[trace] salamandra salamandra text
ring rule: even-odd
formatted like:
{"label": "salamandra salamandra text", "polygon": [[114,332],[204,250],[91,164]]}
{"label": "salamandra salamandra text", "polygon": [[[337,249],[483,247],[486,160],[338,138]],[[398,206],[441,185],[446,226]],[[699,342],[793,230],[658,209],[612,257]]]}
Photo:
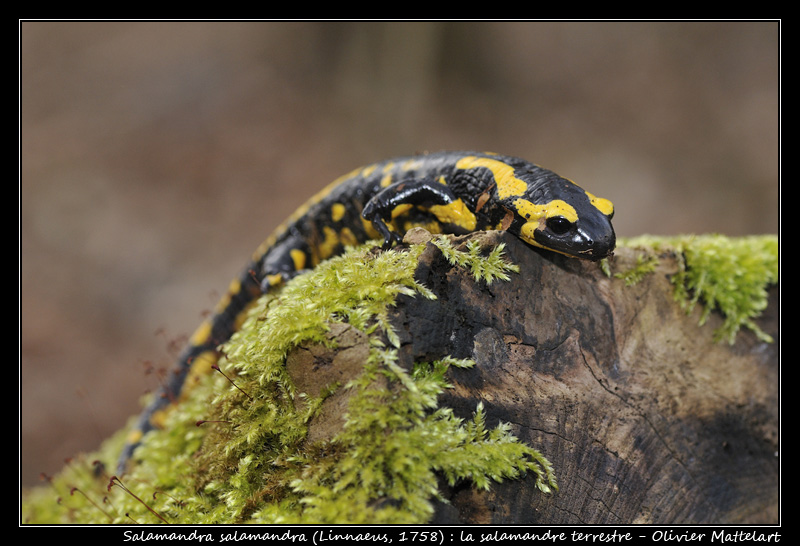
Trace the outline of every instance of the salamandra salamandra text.
{"label": "salamandra salamandra text", "polygon": [[611,202],[588,193],[567,179],[522,159],[489,153],[465,152],[441,152],[390,160],[358,169],[336,180],[297,211],[259,247],[211,316],[198,328],[181,354],[176,368],[150,406],[143,411],[120,458],[119,469],[121,473],[143,435],[158,426],[160,414],[171,404],[177,402],[189,374],[208,369],[217,361],[219,348],[238,328],[247,308],[257,297],[323,260],[343,251],[343,247],[382,238],[384,250],[401,240],[400,234],[415,226],[423,226],[432,232],[462,233],[480,230],[507,230],[529,244],[574,257],[596,260],[609,256],[615,248],[616,238],[611,222],[614,210]]}

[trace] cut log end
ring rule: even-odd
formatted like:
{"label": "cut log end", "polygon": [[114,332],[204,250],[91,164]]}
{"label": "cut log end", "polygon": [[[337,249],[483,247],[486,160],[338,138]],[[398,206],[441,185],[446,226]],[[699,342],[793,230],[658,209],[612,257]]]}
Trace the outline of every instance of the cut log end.
{"label": "cut log end", "polygon": [[[401,361],[405,366],[448,356],[474,359],[475,368],[450,371],[453,385],[440,402],[467,419],[481,402],[486,410],[488,426],[509,422],[516,437],[540,451],[554,466],[560,491],[545,495],[535,487],[533,476],[494,484],[489,491],[477,491],[468,484],[444,487],[448,502],[438,505],[437,523],[598,524],[652,523],[657,524],[768,524],[778,522],[779,477],[778,442],[778,297],[773,297],[759,325],[776,340],[771,345],[742,330],[733,345],[714,341],[715,315],[699,327],[699,312],[686,314],[674,300],[670,276],[677,271],[677,261],[664,255],[655,271],[633,287],[603,273],[599,265],[534,250],[505,233],[481,234],[487,247],[505,242],[507,258],[521,269],[507,281],[475,282],[468,270],[450,265],[432,244],[422,255],[416,278],[435,293],[438,299],[401,297],[390,317],[401,339]],[[636,258],[632,250],[621,248],[614,257],[614,269],[633,265]],[[347,405],[336,399],[323,412],[338,412]],[[330,435],[311,427],[320,438]],[[346,351],[359,354],[349,343]]]}

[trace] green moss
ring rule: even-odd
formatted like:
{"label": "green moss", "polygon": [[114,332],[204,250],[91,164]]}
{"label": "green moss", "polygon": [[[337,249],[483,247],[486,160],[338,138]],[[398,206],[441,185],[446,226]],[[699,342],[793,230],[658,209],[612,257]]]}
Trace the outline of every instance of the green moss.
{"label": "green moss", "polygon": [[[435,298],[413,275],[424,245],[414,245],[407,251],[373,253],[366,245],[319,265],[314,271],[291,280],[279,293],[260,298],[240,331],[225,346],[226,357],[220,360],[221,371],[201,378],[185,401],[168,414],[165,429],[149,433],[136,453],[137,463],[121,480],[112,479],[94,459],[113,462],[122,444],[122,433],[108,441],[97,453],[73,462],[45,487],[26,494],[23,505],[23,521],[35,523],[75,522],[80,523],[213,523],[388,522],[421,523],[430,520],[438,494],[436,475],[452,484],[465,479],[484,489],[493,482],[533,473],[538,487],[545,492],[557,487],[551,466],[541,454],[515,439],[504,424],[487,431],[480,406],[471,420],[463,421],[438,404],[438,396],[448,387],[446,376],[450,366],[470,367],[471,362],[448,359],[432,363],[419,363],[411,372],[399,366],[394,355],[398,339],[388,319],[388,308],[399,294]],[[361,375],[343,387],[333,385],[316,398],[297,391],[287,372],[284,360],[291,349],[302,343],[335,344],[327,332],[335,322],[345,322],[370,336],[370,350]],[[327,395],[339,388],[351,391],[345,425],[333,439],[307,442],[307,428]],[[451,260],[469,268],[477,278],[492,281],[514,267],[502,261],[502,248],[483,256],[476,244],[461,253],[436,239]]]}
{"label": "green moss", "polygon": [[[418,364],[411,375],[395,364],[392,351],[373,352],[364,375],[352,385],[357,391],[350,404],[350,414],[344,429],[332,442],[337,449],[336,456],[321,464],[311,458],[304,461],[304,472],[291,484],[295,492],[302,495],[303,511],[299,516],[304,523],[333,523],[345,521],[356,523],[416,523],[428,521],[433,514],[432,499],[439,498],[436,473],[441,473],[451,485],[461,480],[472,480],[476,486],[488,489],[490,481],[517,477],[530,471],[537,475],[537,483],[542,490],[547,491],[556,486],[549,463],[536,451],[518,442],[503,424],[490,432],[485,429],[482,408],[478,407],[473,419],[465,423],[453,415],[450,409],[437,407],[437,397],[447,386],[444,377],[449,365],[472,366],[470,362],[447,360],[430,364]],[[383,388],[374,379],[376,374],[384,375],[388,380]]]}
{"label": "green moss", "polygon": [[[620,241],[620,246],[643,248],[655,253],[673,251],[679,260],[679,272],[672,277],[676,299],[688,314],[699,304],[703,306],[700,324],[704,324],[710,314],[715,311],[720,312],[724,319],[723,325],[715,331],[715,339],[733,343],[737,334],[742,327],[749,329],[761,340],[771,342],[771,337],[761,330],[754,321],[767,306],[769,286],[777,284],[779,279],[779,245],[777,236],[766,235],[734,238],[717,235],[664,237],[646,236]],[[637,262],[637,266],[628,271],[616,274],[628,282],[636,282],[655,267],[654,256],[648,255]]]}
{"label": "green moss", "polygon": [[460,251],[453,246],[449,238],[437,237],[431,241],[443,254],[450,264],[470,269],[472,274],[476,281],[483,281],[490,285],[495,279],[509,280],[507,272],[519,272],[519,267],[504,260],[503,255],[505,245],[502,243],[491,249],[488,255],[484,256],[479,241],[472,239],[466,242],[466,251]]}
{"label": "green moss", "polygon": [[614,276],[624,281],[627,286],[635,285],[648,275],[655,271],[658,261],[658,257],[651,255],[639,255],[635,266],[627,270],[616,273]]}
{"label": "green moss", "polygon": [[[452,360],[417,364],[412,371],[398,366],[394,350],[399,343],[386,311],[399,294],[435,298],[413,278],[422,245],[414,245],[407,251],[372,253],[367,246],[354,249],[293,280],[278,293],[260,298],[240,332],[226,346],[227,357],[219,365],[235,386],[218,372],[201,378],[181,406],[168,414],[165,429],[149,434],[136,454],[138,462],[121,480],[113,480],[110,471],[124,442],[124,430],[108,440],[97,452],[71,459],[57,476],[47,477],[45,485],[23,493],[22,522],[27,523],[178,523],[423,522],[430,519],[438,493],[436,476],[452,484],[466,479],[478,488],[531,473],[542,492],[556,488],[553,470],[542,454],[516,440],[504,424],[488,431],[480,405],[471,419],[461,420],[439,404],[438,396],[448,388],[447,373],[452,366],[469,367],[471,362]],[[701,324],[716,310],[725,318],[715,336],[730,343],[743,326],[768,342],[770,338],[753,322],[767,305],[767,288],[778,281],[778,239],[774,236],[734,238],[712,235],[623,239],[619,245],[643,250],[635,265],[614,275],[632,285],[654,272],[660,253],[673,252],[679,261],[679,271],[672,276],[676,299],[687,312],[702,304]],[[335,344],[328,332],[336,322],[346,323],[370,335],[370,350],[361,375],[345,386],[332,385],[315,398],[297,390],[284,367],[288,351],[302,343]],[[501,246],[485,251],[472,239],[461,252],[446,238],[434,238],[433,242],[452,264],[469,269],[478,282],[505,279],[517,267],[504,261]],[[339,388],[351,393],[345,427],[329,441],[307,442],[307,429],[326,397]]]}

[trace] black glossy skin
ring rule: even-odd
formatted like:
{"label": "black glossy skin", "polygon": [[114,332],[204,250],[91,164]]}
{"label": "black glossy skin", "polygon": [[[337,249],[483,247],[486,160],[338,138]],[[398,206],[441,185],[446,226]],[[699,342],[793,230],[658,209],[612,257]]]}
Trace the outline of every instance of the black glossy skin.
{"label": "black glossy skin", "polygon": [[426,155],[394,159],[359,169],[337,180],[303,206],[259,247],[210,318],[202,324],[180,356],[175,370],[153,402],[143,411],[121,455],[118,471],[124,471],[144,433],[158,426],[158,415],[178,400],[190,371],[199,362],[216,362],[219,347],[236,331],[240,318],[255,299],[302,271],[331,256],[341,253],[344,247],[377,238],[383,240],[383,249],[387,250],[401,240],[401,234],[412,226],[421,225],[432,231],[455,233],[496,229],[508,230],[530,244],[575,257],[598,260],[612,254],[616,240],[612,225],[613,207],[609,201],[595,198],[568,180],[522,159],[479,152],[440,152]]}

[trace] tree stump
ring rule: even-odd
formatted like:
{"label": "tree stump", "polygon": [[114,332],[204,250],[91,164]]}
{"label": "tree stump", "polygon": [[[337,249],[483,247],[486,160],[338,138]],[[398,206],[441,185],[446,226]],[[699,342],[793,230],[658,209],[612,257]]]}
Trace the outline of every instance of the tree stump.
{"label": "tree stump", "polygon": [[[766,524],[778,522],[779,476],[778,441],[779,386],[778,289],[772,289],[769,308],[758,324],[776,340],[768,345],[743,329],[733,345],[712,340],[718,316],[699,327],[699,311],[688,314],[675,302],[670,277],[679,269],[675,256],[661,256],[657,270],[632,287],[603,273],[598,264],[533,250],[513,237],[499,232],[480,235],[488,246],[505,242],[507,258],[521,268],[508,282],[477,283],[467,270],[450,265],[432,244],[423,254],[416,275],[439,299],[400,297],[391,319],[401,337],[401,362],[408,367],[415,361],[431,361],[447,355],[475,360],[473,369],[451,369],[452,387],[441,402],[466,419],[482,401],[491,428],[499,421],[510,423],[519,439],[541,451],[554,466],[560,490],[547,496],[534,487],[532,477],[495,484],[489,491],[478,491],[468,483],[453,487],[441,486],[450,502],[438,504],[435,523],[527,524]],[[312,426],[310,435],[329,436],[318,428],[336,426],[335,414],[347,406],[336,395],[322,407],[325,419]],[[635,264],[635,250],[621,247],[613,260],[614,270]],[[357,341],[349,341],[346,350],[358,355]],[[295,380],[311,391],[309,375]]]}

